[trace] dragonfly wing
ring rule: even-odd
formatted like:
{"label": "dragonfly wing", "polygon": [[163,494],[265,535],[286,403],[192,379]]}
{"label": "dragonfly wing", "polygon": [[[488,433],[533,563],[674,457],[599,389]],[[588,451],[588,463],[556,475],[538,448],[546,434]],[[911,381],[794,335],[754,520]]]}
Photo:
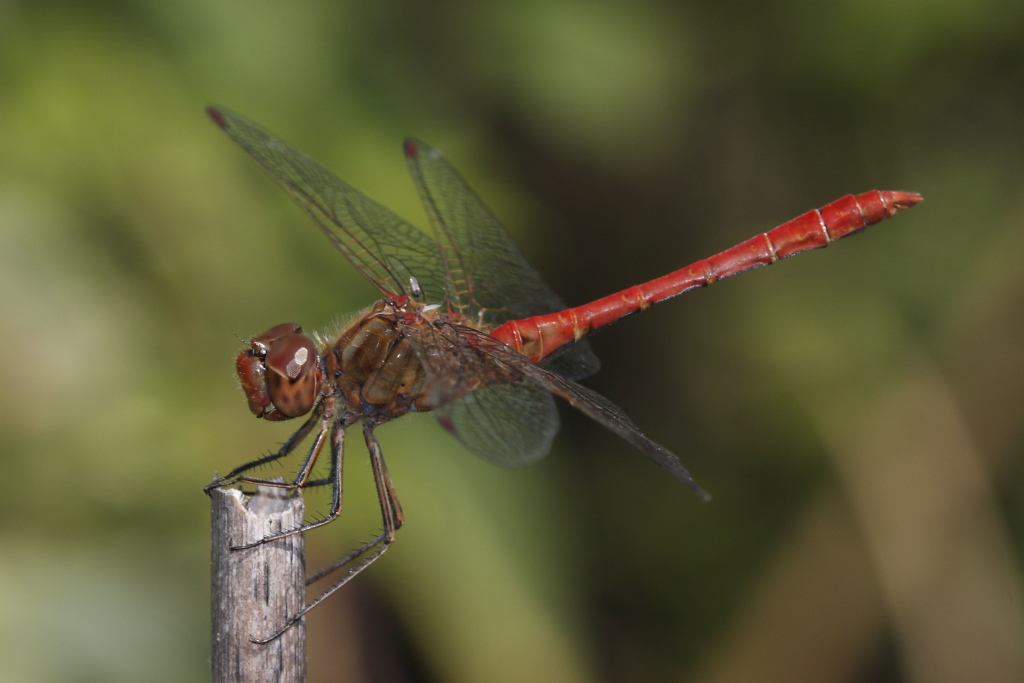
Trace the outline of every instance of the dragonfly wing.
{"label": "dragonfly wing", "polygon": [[581,379],[595,374],[600,369],[600,361],[594,353],[589,343],[585,340],[580,341],[564,347],[542,361],[541,366],[571,379]]}
{"label": "dragonfly wing", "polygon": [[426,376],[423,393],[418,396],[424,405],[434,406],[433,412],[440,424],[479,457],[505,467],[521,467],[536,461],[546,454],[558,429],[558,416],[551,393],[543,387],[528,380],[509,383],[521,377],[479,345],[481,340],[486,344],[499,344],[482,332],[460,324],[406,324],[399,319],[403,335]]}
{"label": "dragonfly wing", "polygon": [[567,378],[538,366],[533,365],[531,370],[524,374],[565,400],[571,405],[619,436],[643,452],[655,462],[692,490],[705,501],[710,500],[710,495],[696,483],[677,457],[667,449],[646,437],[625,413],[616,405],[598,393]]}
{"label": "dragonfly wing", "polygon": [[[410,139],[404,144],[407,162],[433,228],[445,274],[447,301],[449,308],[479,326],[492,327],[508,321],[564,310],[569,306],[550,289],[533,269],[508,233],[456,170],[436,149],[420,141]],[[552,369],[572,377],[579,378],[596,372],[600,363],[586,342],[581,340],[550,362]]]}
{"label": "dragonfly wing", "polygon": [[711,497],[697,484],[675,455],[665,448],[646,437],[625,413],[616,405],[596,392],[544,367],[532,363],[526,358],[509,347],[479,331],[468,328],[457,328],[457,333],[465,339],[465,343],[473,346],[488,356],[491,361],[517,372],[531,385],[535,385],[561,397],[571,405],[599,423],[640,450],[706,501]]}
{"label": "dragonfly wing", "polygon": [[344,256],[386,296],[410,294],[410,277],[416,278],[427,302],[444,301],[445,281],[437,245],[429,236],[346,183],[312,159],[272,136],[257,125],[230,111],[211,107],[208,111],[215,122],[259,164],[313,219]]}
{"label": "dragonfly wing", "polygon": [[516,384],[493,385],[476,389],[465,396],[434,412],[440,424],[479,457],[504,467],[518,468],[535,462],[547,454],[559,425],[558,415],[550,391],[532,382],[527,381]]}

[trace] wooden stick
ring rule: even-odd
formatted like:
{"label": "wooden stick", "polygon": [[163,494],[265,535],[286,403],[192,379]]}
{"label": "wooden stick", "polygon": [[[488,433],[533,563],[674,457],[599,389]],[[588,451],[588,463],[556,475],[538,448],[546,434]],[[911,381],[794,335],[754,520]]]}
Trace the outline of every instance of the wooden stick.
{"label": "wooden stick", "polygon": [[304,509],[300,495],[288,496],[283,489],[272,487],[259,487],[255,496],[249,498],[236,489],[216,489],[212,490],[212,670],[214,683],[251,683],[267,681],[302,683],[306,680],[305,621],[301,620],[275,640],[265,645],[254,644],[250,639],[267,637],[303,608],[305,599],[305,578],[303,537],[295,535],[246,550],[232,551],[231,546],[249,543],[271,534],[302,525]]}

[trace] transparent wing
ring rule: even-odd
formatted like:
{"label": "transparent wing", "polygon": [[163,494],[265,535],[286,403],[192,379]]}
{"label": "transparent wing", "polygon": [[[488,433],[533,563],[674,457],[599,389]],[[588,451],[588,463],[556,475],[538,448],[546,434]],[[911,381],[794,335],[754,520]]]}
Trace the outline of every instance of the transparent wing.
{"label": "transparent wing", "polygon": [[[420,141],[410,139],[404,144],[407,162],[431,223],[446,275],[447,304],[451,310],[460,314],[477,326],[492,328],[505,322],[567,309],[565,302],[547,286],[529,264],[509,234],[455,169],[436,149]],[[578,378],[593,374],[599,367],[599,362],[586,342],[581,341],[552,359],[546,366],[567,376]]]}
{"label": "transparent wing", "polygon": [[[468,343],[490,358],[492,362],[519,373],[530,385],[545,389],[559,396],[576,408],[640,450],[705,500],[709,500],[710,496],[698,486],[676,456],[665,448],[646,437],[625,413],[616,405],[596,392],[550,370],[532,363],[527,358],[475,329],[460,327],[456,331]],[[482,420],[482,415],[473,414],[474,427]],[[516,423],[523,429],[529,428],[523,420]],[[484,410],[493,410],[495,406],[485,405]]]}
{"label": "transparent wing", "polygon": [[386,296],[410,294],[410,277],[416,277],[427,302],[445,302],[445,276],[437,245],[429,236],[349,185],[318,163],[268,133],[243,117],[228,110],[210,107],[208,111],[212,119],[237,143],[307,212],[344,256]]}
{"label": "transparent wing", "polygon": [[504,467],[515,468],[526,466],[544,457],[548,452],[559,425],[558,415],[550,392],[533,382],[525,381],[520,383],[489,386],[476,389],[465,396],[435,411],[435,416],[443,427],[457,438],[473,453],[484,459]]}
{"label": "transparent wing", "polygon": [[430,324],[415,320],[405,321],[399,318],[403,336],[425,375],[423,390],[417,394],[421,406],[432,406],[435,417],[445,429],[481,458],[505,467],[521,467],[536,461],[547,453],[558,428],[558,416],[551,393],[543,387],[526,379],[508,364],[499,362],[477,343],[479,339],[491,339],[486,334],[461,325],[438,322]]}
{"label": "transparent wing", "polygon": [[544,386],[576,408],[643,452],[657,464],[687,486],[705,501],[710,500],[710,495],[699,486],[673,453],[645,436],[623,411],[613,403],[598,393],[567,378],[538,366],[533,365],[531,370],[525,374]]}

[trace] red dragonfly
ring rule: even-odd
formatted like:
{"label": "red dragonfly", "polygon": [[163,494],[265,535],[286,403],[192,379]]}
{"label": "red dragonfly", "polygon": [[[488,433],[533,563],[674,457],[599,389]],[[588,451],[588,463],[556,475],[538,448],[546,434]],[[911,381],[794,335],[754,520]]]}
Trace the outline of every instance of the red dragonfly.
{"label": "red dragonfly", "polygon": [[[432,238],[342,181],[322,166],[235,113],[210,107],[208,114],[305,210],[348,261],[381,291],[382,299],[339,330],[314,342],[297,324],[280,324],[253,338],[237,358],[237,371],[251,411],[258,417],[276,421],[310,415],[278,451],[238,467],[205,490],[242,483],[298,488],[332,486],[331,506],[326,518],[231,549],[241,550],[327,524],[337,518],[341,508],[343,446],[346,427],[361,421],[383,518],[381,535],[309,579],[307,585],[343,567],[346,575],[264,641],[272,641],[316,605],[372,563],[390,546],[404,516],[373,430],[409,412],[433,411],[441,425],[477,455],[503,466],[520,467],[544,457],[558,428],[553,393],[632,444],[704,499],[709,499],[673,453],[646,437],[618,406],[574,381],[596,372],[599,364],[584,337],[596,329],[683,292],[845,237],[921,201],[916,193],[871,191],[832,202],[723,252],[662,277],[571,309],[534,272],[503,227],[438,150],[412,138],[404,143],[405,158],[434,230]],[[294,480],[286,483],[249,476],[248,472],[291,454],[311,434],[312,442]],[[312,480],[312,468],[329,439],[329,475]]]}

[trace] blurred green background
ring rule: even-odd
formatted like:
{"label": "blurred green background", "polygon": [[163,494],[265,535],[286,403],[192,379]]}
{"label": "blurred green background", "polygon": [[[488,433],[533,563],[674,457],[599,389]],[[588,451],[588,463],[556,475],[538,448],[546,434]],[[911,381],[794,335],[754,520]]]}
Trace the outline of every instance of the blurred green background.
{"label": "blurred green background", "polygon": [[[8,2],[0,5],[0,456],[7,484],[0,500],[0,680],[15,682],[201,681],[209,675],[208,501],[200,489],[211,477],[276,446],[296,425],[254,421],[232,374],[242,338],[287,320],[323,330],[376,296],[306,218],[202,113],[213,102],[247,114],[416,224],[426,223],[401,158],[400,140],[413,134],[441,148],[502,220],[554,289],[575,305],[680,267],[850,192],[875,188],[921,192],[925,203],[853,240],[680,297],[595,337],[604,370],[587,383],[622,406],[648,435],[678,453],[715,500],[708,506],[605,430],[567,409],[552,455],[534,468],[508,472],[474,459],[426,417],[409,417],[378,431],[408,522],[388,555],[309,617],[311,681],[1024,681],[1024,264],[1024,5],[1010,0],[697,2],[596,1],[448,2],[215,1]],[[366,457],[351,438],[343,519],[307,537],[310,570],[331,561],[380,526]]]}

